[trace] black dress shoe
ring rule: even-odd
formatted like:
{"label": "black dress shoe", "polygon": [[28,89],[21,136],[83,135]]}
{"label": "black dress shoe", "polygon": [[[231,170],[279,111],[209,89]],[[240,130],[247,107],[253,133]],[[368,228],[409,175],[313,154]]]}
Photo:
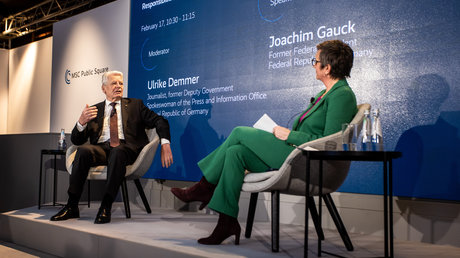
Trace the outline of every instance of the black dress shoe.
{"label": "black dress shoe", "polygon": [[97,216],[94,222],[96,224],[102,224],[109,223],[111,220],[111,209],[103,207],[100,207]]}
{"label": "black dress shoe", "polygon": [[66,205],[55,215],[50,218],[50,221],[61,221],[70,219],[75,218],[79,218],[79,211],[78,207],[74,207]]}

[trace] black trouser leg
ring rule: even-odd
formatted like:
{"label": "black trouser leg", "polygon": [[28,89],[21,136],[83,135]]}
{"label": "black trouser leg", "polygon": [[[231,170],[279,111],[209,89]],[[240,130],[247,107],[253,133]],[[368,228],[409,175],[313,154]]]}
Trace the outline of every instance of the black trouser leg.
{"label": "black trouser leg", "polygon": [[126,172],[126,166],[132,164],[135,160],[137,156],[135,152],[129,148],[124,144],[122,144],[117,147],[111,149],[108,156],[107,165],[107,182],[106,186],[105,193],[115,198],[118,192],[120,186],[125,176]]}
{"label": "black trouser leg", "polygon": [[86,144],[78,147],[73,164],[72,172],[70,176],[69,183],[68,194],[69,192],[69,201],[71,198],[73,203],[76,198],[77,204],[80,199],[84,184],[87,178],[90,167],[97,165],[103,165],[106,161],[106,152],[102,145],[96,145]]}

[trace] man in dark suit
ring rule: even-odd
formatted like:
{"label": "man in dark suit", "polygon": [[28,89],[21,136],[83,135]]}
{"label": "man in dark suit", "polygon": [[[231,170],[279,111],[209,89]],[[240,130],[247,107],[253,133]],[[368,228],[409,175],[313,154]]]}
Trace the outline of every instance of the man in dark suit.
{"label": "man in dark suit", "polygon": [[[142,149],[148,142],[148,138],[145,132],[145,128],[155,128],[161,140],[161,161],[163,167],[169,167],[173,162],[173,158],[170,143],[169,123],[166,119],[147,108],[140,99],[123,98],[123,73],[116,71],[108,71],[102,77],[102,90],[106,96],[106,100],[93,106],[86,105],[72,132],[71,137],[72,144],[79,145],[75,156],[68,192],[69,198],[66,206],[49,220],[58,221],[74,218],[79,218],[79,212],[78,205],[90,167],[98,165],[107,165],[107,172],[108,176],[103,199],[94,223],[99,224],[110,222],[112,205],[126,172],[126,166],[134,162]],[[84,144],[89,139],[89,144]]]}

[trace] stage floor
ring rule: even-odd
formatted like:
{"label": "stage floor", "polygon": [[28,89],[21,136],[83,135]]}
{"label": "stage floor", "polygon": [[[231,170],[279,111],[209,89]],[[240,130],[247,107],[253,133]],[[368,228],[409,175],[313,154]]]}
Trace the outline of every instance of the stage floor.
{"label": "stage floor", "polygon": [[[264,222],[255,222],[251,238],[247,240],[244,236],[245,221],[240,221],[242,229],[240,245],[234,245],[234,237],[228,238],[222,245],[214,246],[205,246],[197,243],[197,239],[208,236],[212,231],[217,221],[217,215],[192,212],[181,212],[170,209],[153,209],[151,214],[147,214],[144,210],[132,204],[131,209],[132,218],[126,219],[122,203],[115,203],[110,224],[97,225],[93,223],[99,204],[93,202],[90,209],[86,206],[80,206],[81,218],[58,222],[52,222],[48,219],[58,211],[60,207],[43,207],[39,210],[34,207],[4,213],[0,215],[0,240],[56,256],[61,257],[261,257],[265,258],[274,257],[303,257],[303,240],[304,232],[302,226],[281,224],[280,229],[280,253],[271,252],[271,237],[270,223]],[[323,250],[345,257],[383,257],[383,239],[379,237],[357,234],[350,234],[355,249],[352,253],[345,249],[338,233],[334,230],[325,230],[326,239],[323,243]],[[460,257],[460,248],[402,241],[395,241],[395,257]],[[317,257],[317,238],[313,228],[309,229],[309,257]],[[322,257],[332,257],[324,253]]]}

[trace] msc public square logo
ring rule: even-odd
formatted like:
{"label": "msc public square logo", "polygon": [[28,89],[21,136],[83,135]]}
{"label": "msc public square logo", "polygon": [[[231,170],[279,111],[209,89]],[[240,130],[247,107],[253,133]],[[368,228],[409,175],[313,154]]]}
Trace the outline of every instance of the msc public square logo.
{"label": "msc public square logo", "polygon": [[65,74],[65,82],[66,84],[70,84],[70,80],[71,74],[70,70],[66,69]]}
{"label": "msc public square logo", "polygon": [[71,79],[78,79],[82,77],[92,76],[96,75],[100,75],[108,71],[109,71],[109,67],[104,67],[102,68],[98,68],[82,70],[74,72],[72,72],[68,69],[66,69],[64,79],[66,84],[69,85],[70,85],[71,81]]}

